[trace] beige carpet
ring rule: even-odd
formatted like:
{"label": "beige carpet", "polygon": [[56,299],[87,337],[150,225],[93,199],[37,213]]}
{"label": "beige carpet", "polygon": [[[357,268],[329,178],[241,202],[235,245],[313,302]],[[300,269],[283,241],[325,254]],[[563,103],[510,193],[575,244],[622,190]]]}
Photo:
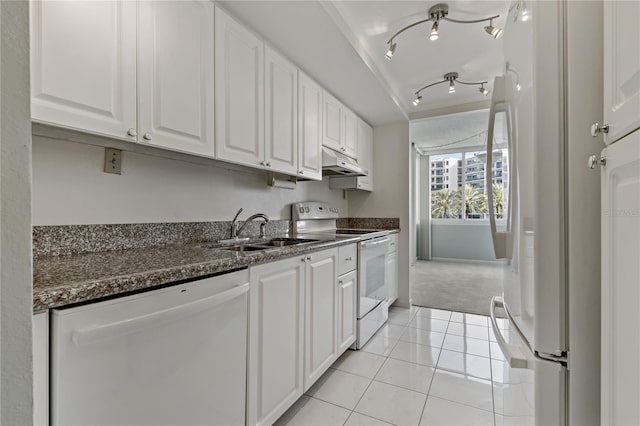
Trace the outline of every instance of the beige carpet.
{"label": "beige carpet", "polygon": [[412,269],[412,282],[411,293],[413,305],[484,315],[489,315],[489,306],[491,298],[496,295],[502,295],[503,287],[503,264],[444,261],[418,261]]}

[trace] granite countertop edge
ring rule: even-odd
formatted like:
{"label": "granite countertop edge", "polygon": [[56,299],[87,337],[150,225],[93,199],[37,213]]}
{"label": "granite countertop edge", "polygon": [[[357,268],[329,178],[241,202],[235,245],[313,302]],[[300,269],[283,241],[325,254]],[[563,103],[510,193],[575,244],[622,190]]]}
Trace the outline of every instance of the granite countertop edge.
{"label": "granite countertop edge", "polygon": [[[293,246],[279,247],[263,251],[246,254],[227,253],[222,257],[214,257],[215,252],[220,255],[221,250],[203,248],[202,244],[171,247],[173,251],[184,251],[183,256],[187,259],[192,252],[197,254],[199,258],[206,257],[206,253],[211,253],[211,259],[180,263],[167,267],[144,267],[144,259],[138,270],[120,274],[114,266],[113,274],[108,268],[102,277],[90,277],[91,257],[84,266],[81,256],[71,256],[51,258],[34,262],[34,275],[33,314],[44,313],[49,309],[101,299],[182,281],[275,261],[298,255],[350,244],[357,242],[360,237],[352,237]],[[117,256],[120,260],[129,256],[139,256],[147,250],[152,259],[154,254],[170,248],[156,248],[125,250],[111,256]],[[55,280],[48,280],[49,274],[56,274],[56,266],[63,271]],[[65,280],[64,270],[72,271],[76,275]],[[87,268],[87,279],[82,279],[82,266]],[[396,229],[388,231],[395,233],[400,231]],[[81,268],[76,267],[79,261]]]}

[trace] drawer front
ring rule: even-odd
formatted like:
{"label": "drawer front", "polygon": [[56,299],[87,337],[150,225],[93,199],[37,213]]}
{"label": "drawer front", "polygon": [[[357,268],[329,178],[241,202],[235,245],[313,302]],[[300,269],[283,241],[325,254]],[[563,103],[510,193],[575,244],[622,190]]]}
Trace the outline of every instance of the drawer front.
{"label": "drawer front", "polygon": [[389,253],[392,253],[397,251],[398,241],[398,234],[396,233],[392,234],[391,234],[388,236],[390,240],[389,245]]}
{"label": "drawer front", "polygon": [[338,255],[339,255],[338,267],[339,275],[341,275],[356,269],[357,267],[357,244],[353,244],[339,247]]}

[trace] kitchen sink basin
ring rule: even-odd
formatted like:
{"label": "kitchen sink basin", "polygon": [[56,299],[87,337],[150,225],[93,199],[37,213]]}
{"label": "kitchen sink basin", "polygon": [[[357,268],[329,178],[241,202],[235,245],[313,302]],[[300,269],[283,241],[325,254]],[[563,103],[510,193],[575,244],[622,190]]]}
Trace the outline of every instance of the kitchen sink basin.
{"label": "kitchen sink basin", "polygon": [[281,238],[274,238],[264,243],[258,243],[261,245],[278,247],[308,243],[320,241],[313,239],[289,238],[283,237]]}
{"label": "kitchen sink basin", "polygon": [[270,247],[265,246],[249,245],[234,245],[236,246],[223,247],[219,247],[216,249],[222,250],[240,252],[249,252],[260,251],[268,249]]}

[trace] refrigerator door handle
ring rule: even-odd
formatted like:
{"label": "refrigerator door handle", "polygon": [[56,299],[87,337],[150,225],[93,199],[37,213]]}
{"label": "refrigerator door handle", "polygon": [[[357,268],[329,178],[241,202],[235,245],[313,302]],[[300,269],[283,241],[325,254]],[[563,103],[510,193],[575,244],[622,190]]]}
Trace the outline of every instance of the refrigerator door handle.
{"label": "refrigerator door handle", "polygon": [[526,369],[531,367],[528,358],[523,352],[521,347],[519,346],[507,343],[504,338],[501,331],[498,327],[495,312],[495,308],[498,307],[504,308],[504,303],[502,297],[494,296],[491,301],[490,308],[490,313],[491,325],[498,344],[508,363],[511,368],[517,368]]}

